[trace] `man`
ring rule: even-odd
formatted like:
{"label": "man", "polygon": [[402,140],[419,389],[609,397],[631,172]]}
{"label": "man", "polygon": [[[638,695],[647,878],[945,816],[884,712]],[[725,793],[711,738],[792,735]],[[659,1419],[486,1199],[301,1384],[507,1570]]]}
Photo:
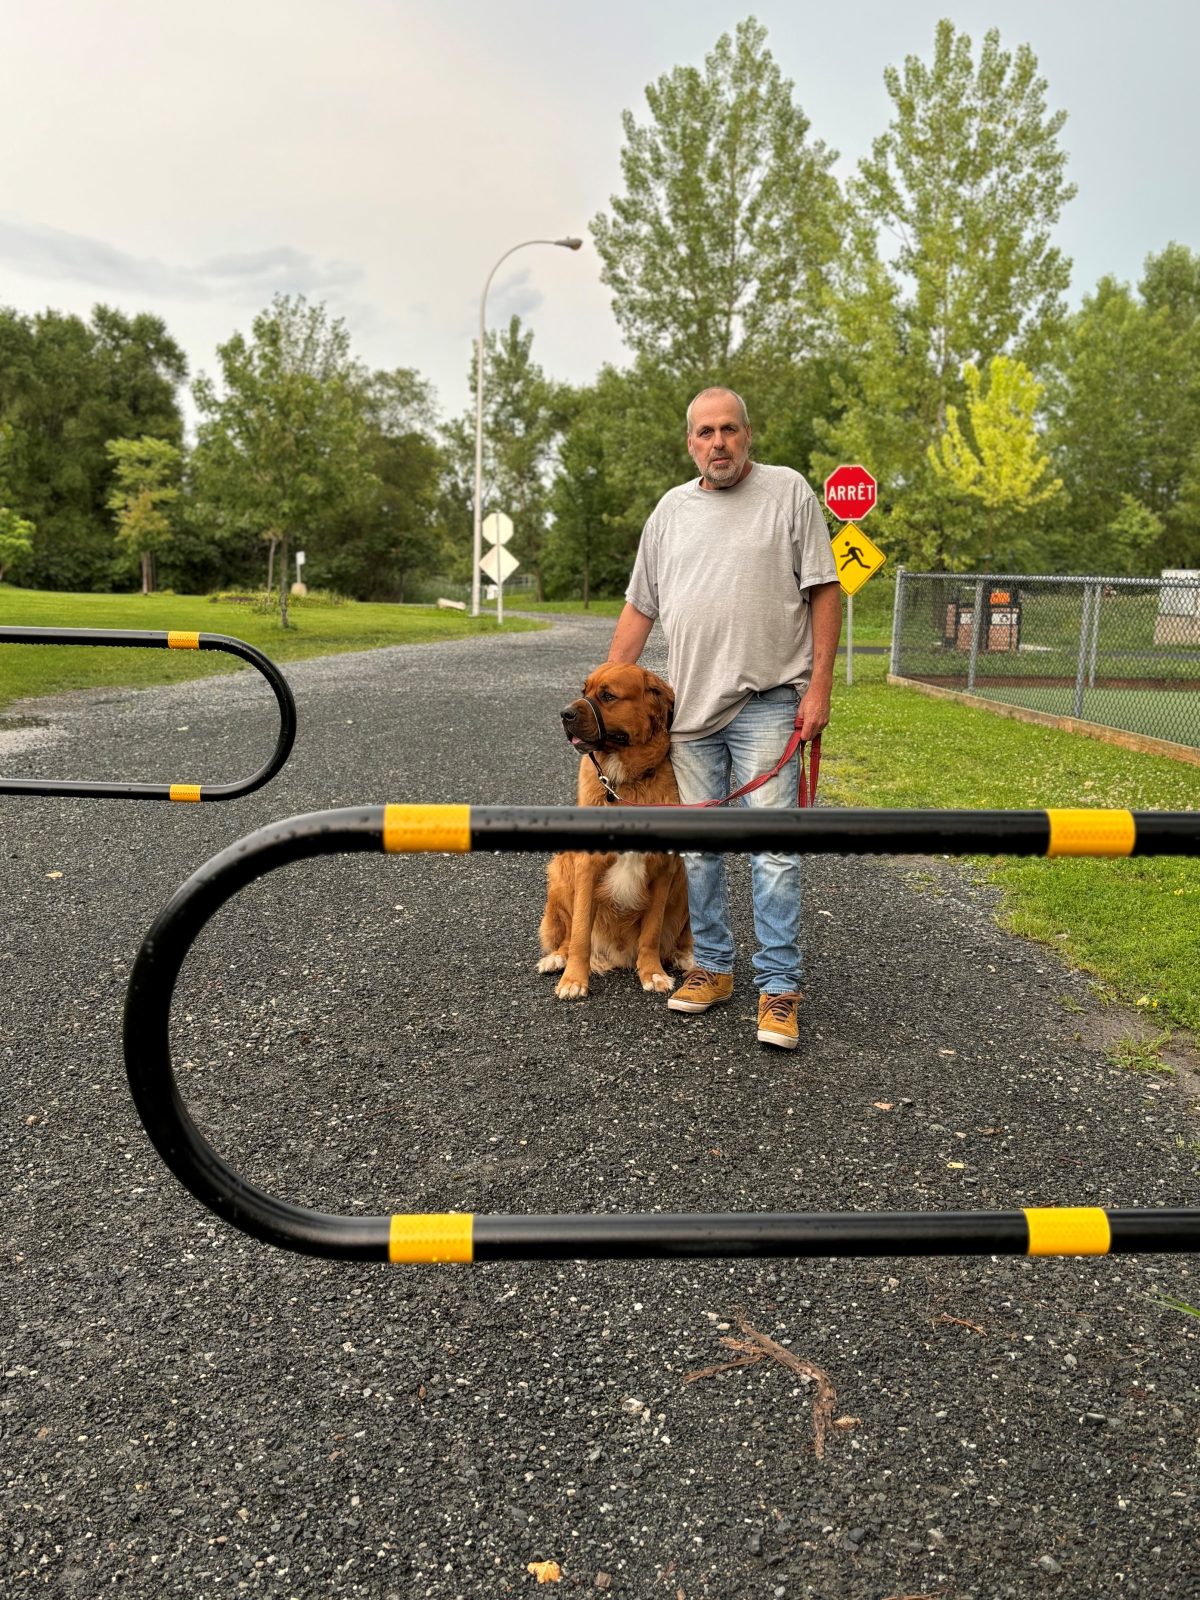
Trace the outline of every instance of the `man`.
{"label": "man", "polygon": [[[803,738],[813,740],[829,722],[833,668],[841,622],[840,591],[828,532],[813,490],[793,469],[751,462],[752,437],[744,402],[731,390],[713,387],[698,394],[687,411],[687,448],[701,476],[665,494],[646,524],[608,659],[637,662],[657,617],[668,643],[668,672],[676,691],[671,757],[684,804],[721,797],[775,766],[791,737],[798,703]],[[753,961],[759,997],[757,1039],[765,1044],[793,1050],[799,1041],[797,1011],[803,979],[800,865],[796,856],[769,854],[752,856],[752,895],[758,948]],[[728,1000],[733,992],[734,955],[724,857],[706,854],[685,855],[696,964],[667,1003],[674,1010],[696,1013]],[[741,800],[747,805],[795,806],[798,792],[798,754],[771,781]]]}

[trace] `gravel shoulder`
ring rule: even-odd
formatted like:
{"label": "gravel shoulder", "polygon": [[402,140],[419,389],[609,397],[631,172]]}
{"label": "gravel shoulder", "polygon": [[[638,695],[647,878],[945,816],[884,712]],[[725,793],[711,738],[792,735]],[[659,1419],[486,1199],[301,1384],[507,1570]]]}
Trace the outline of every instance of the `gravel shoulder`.
{"label": "gravel shoulder", "polygon": [[[6,1332],[0,1407],[0,1594],[384,1597],[506,1595],[539,1587],[529,1563],[558,1562],[559,1589],[649,1598],[1200,1596],[1195,1550],[1200,1323],[1160,1304],[1165,1296],[1200,1303],[1193,1258],[512,1264],[414,1270],[311,1261],[259,1246],[205,1213],[159,1164],[131,1110],[119,1049],[124,983],[142,936],[177,884],[217,851],[268,820],[334,805],[394,802],[568,803],[575,772],[556,714],[606,647],[612,621],[571,617],[544,632],[326,657],[288,666],[300,723],[293,759],[267,789],[232,804],[199,807],[0,796],[0,1167],[6,1200],[0,1257]],[[297,1200],[343,1210],[577,1211],[1004,1207],[1028,1204],[1174,1205],[1196,1196],[1200,1124],[1187,1080],[1119,1070],[1105,1047],[1138,1022],[1101,1005],[1084,978],[995,926],[993,894],[954,863],[817,857],[805,867],[810,994],[794,1059],[755,1044],[746,863],[731,863],[742,955],[735,1001],[708,1017],[680,1017],[622,973],[598,981],[589,1001],[562,1005],[535,966],[544,877],[539,857],[361,857],[286,867],[224,907],[193,952],[175,1005],[175,1054],[186,1099],[210,1137],[250,1176]],[[213,782],[254,770],[274,742],[275,712],[256,674],[155,689],[97,691],[9,708],[0,764],[20,774]],[[813,1382],[776,1354],[703,1377],[746,1352],[747,1327],[830,1377],[839,1423],[816,1451]]]}

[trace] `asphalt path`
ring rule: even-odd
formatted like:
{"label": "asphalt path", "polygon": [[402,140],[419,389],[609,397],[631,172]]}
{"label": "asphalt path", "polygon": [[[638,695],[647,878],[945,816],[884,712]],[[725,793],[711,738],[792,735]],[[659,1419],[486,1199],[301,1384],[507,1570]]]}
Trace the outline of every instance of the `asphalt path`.
{"label": "asphalt path", "polygon": [[[556,714],[604,652],[611,622],[571,618],[542,633],[335,656],[290,666],[300,725],[293,759],[267,790],[224,806],[0,797],[0,1179],[3,1183],[0,1591],[7,1595],[454,1597],[534,1591],[536,1563],[558,1563],[558,1589],[643,1597],[1196,1596],[1198,1322],[1158,1302],[1200,1297],[1189,1258],[539,1263],[404,1269],[314,1261],[259,1245],[203,1211],[157,1161],[124,1088],[119,1032],[125,983],[141,938],[176,885],[218,850],[266,821],[334,805],[395,802],[570,803],[575,771]],[[1117,1069],[1102,1046],[1127,1024],[1048,952],[998,930],[992,893],[950,862],[817,858],[805,866],[810,988],[795,1056],[756,1045],[745,862],[732,864],[742,957],[734,1002],[707,1017],[678,1016],[624,973],[601,979],[587,1002],[561,1003],[535,968],[544,865],[537,856],[386,857],[371,854],[285,867],[221,910],[188,962],[174,1010],[175,1055],[188,1104],[219,1148],[276,1193],[333,1210],[580,1211],[1008,1207],[1026,1204],[1174,1205],[1195,1197],[1198,1124],[1185,1081]],[[29,725],[0,732],[0,767],[15,774],[215,782],[256,769],[272,745],[274,712],[262,680],[249,674],[144,691],[98,691],[23,707]],[[814,1368],[835,1386],[834,1425],[817,1451]]]}

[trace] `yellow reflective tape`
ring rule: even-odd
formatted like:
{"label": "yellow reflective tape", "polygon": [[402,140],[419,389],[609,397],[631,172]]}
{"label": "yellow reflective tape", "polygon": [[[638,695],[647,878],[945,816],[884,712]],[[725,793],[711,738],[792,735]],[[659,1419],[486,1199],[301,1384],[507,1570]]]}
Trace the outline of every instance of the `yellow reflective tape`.
{"label": "yellow reflective tape", "polygon": [[1050,841],[1046,856],[1129,856],[1136,841],[1136,826],[1132,813],[1125,810],[1081,809],[1047,810],[1050,826]]}
{"label": "yellow reflective tape", "polygon": [[468,1263],[473,1261],[473,1214],[451,1213],[447,1214],[396,1214],[391,1217],[389,1244],[389,1260],[394,1263]]}
{"label": "yellow reflective tape", "polygon": [[168,631],[168,648],[177,649],[199,649],[200,632]]}
{"label": "yellow reflective tape", "polygon": [[383,849],[389,853],[422,852],[469,852],[471,848],[470,829],[470,807],[466,805],[387,805],[384,810]]}
{"label": "yellow reflective tape", "polygon": [[1060,1208],[1025,1208],[1029,1234],[1028,1256],[1104,1255],[1108,1253],[1111,1243],[1111,1227],[1104,1209],[1091,1207],[1064,1207]]}
{"label": "yellow reflective tape", "polygon": [[170,784],[169,797],[171,801],[199,802],[201,798],[201,784]]}

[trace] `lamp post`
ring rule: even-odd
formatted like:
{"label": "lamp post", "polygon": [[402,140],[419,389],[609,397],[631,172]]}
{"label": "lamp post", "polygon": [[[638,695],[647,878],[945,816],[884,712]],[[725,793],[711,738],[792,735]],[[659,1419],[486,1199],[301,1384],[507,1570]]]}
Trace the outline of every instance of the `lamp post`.
{"label": "lamp post", "polygon": [[575,236],[556,239],[535,239],[524,241],[508,250],[497,260],[486,279],[480,303],[479,330],[477,352],[477,372],[473,551],[471,616],[478,616],[480,612],[480,563],[482,556],[482,452],[483,430],[483,378],[485,358],[485,313],[488,290],[498,268],[514,251],[536,244],[554,245],[576,251],[580,249],[583,241]]}

